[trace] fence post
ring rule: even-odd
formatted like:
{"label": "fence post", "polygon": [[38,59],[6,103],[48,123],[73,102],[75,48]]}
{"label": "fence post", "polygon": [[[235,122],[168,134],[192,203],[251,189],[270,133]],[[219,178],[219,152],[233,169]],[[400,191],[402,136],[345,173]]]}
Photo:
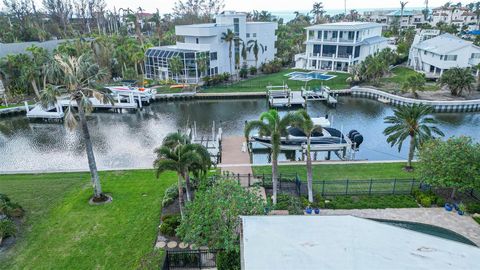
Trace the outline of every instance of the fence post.
{"label": "fence post", "polygon": [[322,198],[325,194],[325,180],[323,180],[322,185]]}
{"label": "fence post", "polygon": [[265,189],[265,175],[263,172],[262,177],[262,185]]}
{"label": "fence post", "polygon": [[413,177],[411,183],[411,187],[410,194],[414,193],[413,192],[413,191],[415,180]]}
{"label": "fence post", "polygon": [[197,252],[199,253],[197,253],[198,255],[198,265],[199,269],[202,269],[201,255],[201,251],[200,248]]}
{"label": "fence post", "polygon": [[395,194],[396,186],[397,179],[395,177],[394,181],[392,194]]}
{"label": "fence post", "polygon": [[237,174],[237,179],[239,186],[240,184],[240,174]]}
{"label": "fence post", "polygon": [[248,187],[250,187],[251,183],[251,176],[249,172],[248,174]]}
{"label": "fence post", "polygon": [[348,195],[348,191],[349,181],[347,178],[346,182],[346,186],[345,195]]}
{"label": "fence post", "polygon": [[373,179],[370,179],[369,190],[369,195],[371,195],[372,186],[373,182]]}

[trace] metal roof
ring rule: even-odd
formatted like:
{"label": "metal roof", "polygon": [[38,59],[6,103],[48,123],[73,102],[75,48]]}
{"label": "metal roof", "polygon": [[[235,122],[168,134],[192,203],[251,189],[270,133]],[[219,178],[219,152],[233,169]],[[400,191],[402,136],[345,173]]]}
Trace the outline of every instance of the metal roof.
{"label": "metal roof", "polygon": [[383,25],[378,23],[366,22],[339,22],[335,23],[328,23],[315,25],[307,27],[305,28],[308,30],[359,30],[378,27],[382,27]]}
{"label": "metal roof", "polygon": [[472,46],[480,50],[480,48],[476,47],[473,43],[462,39],[458,37],[451,34],[446,33],[441,35],[424,41],[414,45],[414,48],[434,53],[440,55],[444,55],[449,53],[463,48],[468,46]]}
{"label": "metal roof", "polygon": [[71,40],[49,40],[51,41],[39,42],[30,42],[8,43],[0,43],[0,58],[5,56],[9,54],[12,54],[29,53],[29,52],[25,50],[33,45],[46,49],[51,52],[52,51],[56,48],[62,43]]}
{"label": "metal roof", "polygon": [[285,269],[322,269],[337,270],[354,269],[425,270],[435,269],[450,270],[477,269],[480,256],[480,249],[476,247],[449,240],[365,219],[348,216],[242,216],[242,234],[241,245],[242,269],[280,270]]}
{"label": "metal roof", "polygon": [[387,38],[380,36],[377,36],[373,37],[367,38],[362,41],[363,44],[367,44],[370,45],[379,43],[383,42],[387,42],[388,40]]}

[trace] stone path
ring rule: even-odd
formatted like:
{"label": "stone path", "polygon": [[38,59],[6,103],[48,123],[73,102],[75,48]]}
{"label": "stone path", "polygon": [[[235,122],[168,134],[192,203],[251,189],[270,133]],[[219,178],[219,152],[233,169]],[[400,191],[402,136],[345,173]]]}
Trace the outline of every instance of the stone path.
{"label": "stone path", "polygon": [[357,217],[379,219],[414,222],[427,224],[444,228],[455,232],[467,238],[480,247],[480,224],[476,223],[470,216],[459,216],[455,211],[449,212],[441,208],[409,208],[407,209],[364,209],[342,210],[321,209],[320,215],[330,216],[331,215],[349,215]]}

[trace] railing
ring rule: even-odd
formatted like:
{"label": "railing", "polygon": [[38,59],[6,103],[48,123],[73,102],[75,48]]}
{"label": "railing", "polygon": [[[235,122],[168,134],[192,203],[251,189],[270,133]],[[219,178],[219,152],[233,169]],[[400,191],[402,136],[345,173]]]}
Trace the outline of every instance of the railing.
{"label": "railing", "polygon": [[181,250],[175,251],[167,250],[164,263],[161,270],[186,269],[207,269],[216,268],[216,260],[217,250]]}

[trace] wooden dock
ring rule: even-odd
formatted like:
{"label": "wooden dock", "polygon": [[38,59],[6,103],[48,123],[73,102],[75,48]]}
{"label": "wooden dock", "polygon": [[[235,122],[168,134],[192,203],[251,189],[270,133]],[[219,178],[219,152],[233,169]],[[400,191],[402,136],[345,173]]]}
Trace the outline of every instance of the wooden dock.
{"label": "wooden dock", "polygon": [[62,119],[64,116],[63,108],[58,103],[53,106],[49,108],[43,108],[41,104],[36,104],[31,110],[29,105],[25,102],[25,109],[27,118],[34,119]]}
{"label": "wooden dock", "polygon": [[[113,104],[109,102],[105,103],[99,100],[94,97],[89,98],[93,108],[114,109],[137,109],[137,108],[142,106],[140,101],[136,101],[133,96],[134,95],[130,95],[128,99],[126,100],[117,95],[116,100]],[[69,100],[59,100],[59,104],[64,107],[72,106],[73,107],[77,107],[77,106],[76,102],[72,102]]]}

